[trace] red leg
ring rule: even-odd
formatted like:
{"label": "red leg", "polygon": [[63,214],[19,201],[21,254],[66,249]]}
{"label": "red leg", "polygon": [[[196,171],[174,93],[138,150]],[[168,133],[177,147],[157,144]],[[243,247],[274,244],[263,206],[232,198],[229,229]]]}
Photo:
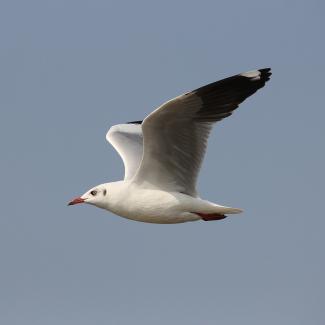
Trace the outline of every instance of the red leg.
{"label": "red leg", "polygon": [[213,213],[215,214],[211,214],[195,213],[198,215],[203,219],[201,220],[208,221],[217,220],[221,220],[227,217],[227,216],[221,214]]}

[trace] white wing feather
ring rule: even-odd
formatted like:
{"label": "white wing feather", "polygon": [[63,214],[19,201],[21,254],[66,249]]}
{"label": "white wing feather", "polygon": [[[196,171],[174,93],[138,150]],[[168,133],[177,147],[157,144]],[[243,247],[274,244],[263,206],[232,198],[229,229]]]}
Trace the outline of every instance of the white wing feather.
{"label": "white wing feather", "polygon": [[233,76],[213,83],[177,97],[165,103],[146,117],[142,124],[144,147],[143,160],[134,178],[135,182],[149,188],[157,188],[172,192],[181,192],[196,197],[196,182],[201,164],[203,160],[209,134],[213,123],[231,115],[240,103],[264,86],[271,74],[270,69],[260,69]]}
{"label": "white wing feather", "polygon": [[140,124],[119,124],[111,127],[107,133],[106,136],[107,141],[113,146],[123,160],[125,171],[124,179],[127,180],[132,178],[135,174],[140,164],[142,158],[143,150],[143,139],[142,132]]}

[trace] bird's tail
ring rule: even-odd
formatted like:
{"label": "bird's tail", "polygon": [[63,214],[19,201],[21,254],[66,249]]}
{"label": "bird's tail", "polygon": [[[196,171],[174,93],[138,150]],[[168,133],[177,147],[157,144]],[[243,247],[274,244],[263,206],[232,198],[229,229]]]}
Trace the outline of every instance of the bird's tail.
{"label": "bird's tail", "polygon": [[238,208],[229,207],[223,206],[218,206],[218,208],[216,210],[225,214],[237,214],[243,212],[243,210]]}

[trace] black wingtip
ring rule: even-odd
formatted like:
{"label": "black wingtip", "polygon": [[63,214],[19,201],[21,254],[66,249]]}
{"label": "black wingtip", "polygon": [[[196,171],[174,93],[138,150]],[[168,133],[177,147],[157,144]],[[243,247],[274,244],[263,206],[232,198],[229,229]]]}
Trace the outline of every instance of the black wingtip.
{"label": "black wingtip", "polygon": [[269,81],[272,74],[271,69],[272,68],[261,68],[263,69],[258,69],[245,72],[242,73],[236,76],[240,77],[244,77],[244,79],[248,80],[255,84],[256,85],[260,85],[256,90],[263,87],[267,81]]}
{"label": "black wingtip", "polygon": [[127,122],[127,124],[142,124],[143,121],[133,121],[131,122]]}
{"label": "black wingtip", "polygon": [[271,75],[272,75],[271,68],[265,68],[257,70],[261,73],[261,79],[267,81],[269,80]]}

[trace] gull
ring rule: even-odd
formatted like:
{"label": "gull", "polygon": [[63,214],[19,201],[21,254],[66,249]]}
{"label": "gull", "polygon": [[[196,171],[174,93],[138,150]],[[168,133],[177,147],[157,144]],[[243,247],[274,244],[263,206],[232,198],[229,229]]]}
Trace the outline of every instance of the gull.
{"label": "gull", "polygon": [[123,160],[125,171],[124,180],[102,184],[92,188],[80,197],[75,198],[68,205],[87,203],[106,210],[128,219],[149,223],[170,224],[201,220],[207,221],[225,219],[227,215],[241,213],[242,209],[219,205],[200,198],[196,189],[196,183],[207,145],[207,141],[213,124],[231,115],[236,108],[247,98],[264,86],[271,76],[271,68],[264,68],[243,73],[215,82],[179,96],[166,102],[152,112],[142,121],[131,122],[112,126],[107,133],[106,138],[116,150]]}

